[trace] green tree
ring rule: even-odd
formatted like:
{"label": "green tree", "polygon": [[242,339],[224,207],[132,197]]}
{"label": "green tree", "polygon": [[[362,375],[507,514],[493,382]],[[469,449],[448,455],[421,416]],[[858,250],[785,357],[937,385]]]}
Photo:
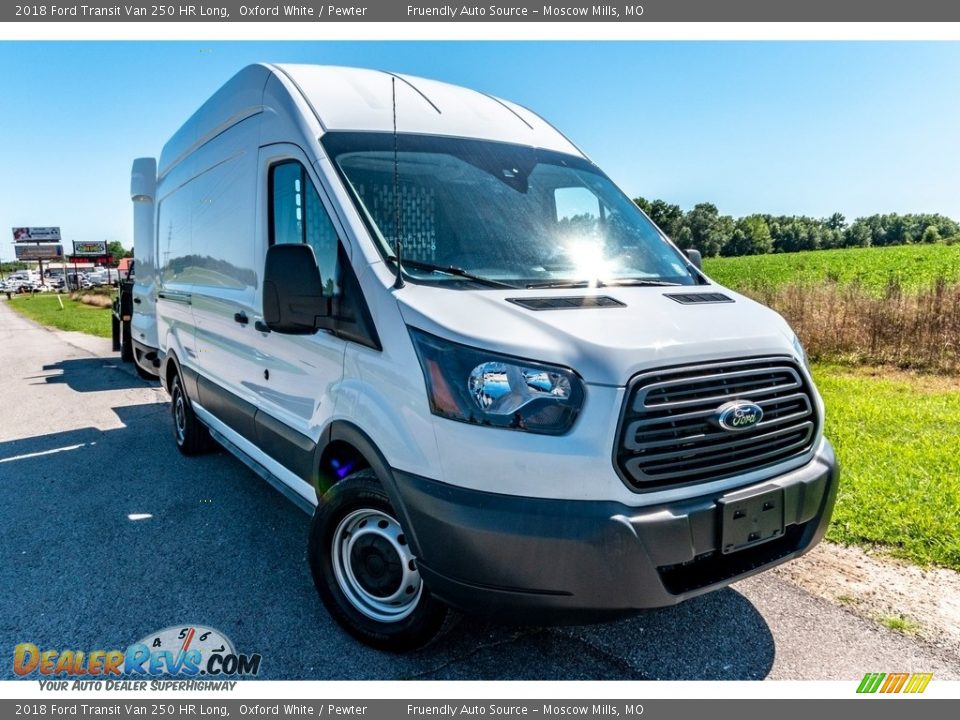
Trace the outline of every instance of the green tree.
{"label": "green tree", "polygon": [[715,256],[719,254],[721,248],[732,236],[734,229],[733,219],[728,216],[720,217],[718,210],[712,203],[699,203],[686,215],[684,224],[689,227],[692,237],[692,247],[696,248],[705,256]]}
{"label": "green tree", "polygon": [[872,243],[872,233],[869,224],[862,218],[857,218],[846,230],[844,236],[844,245],[847,247],[869,247]]}
{"label": "green tree", "polygon": [[694,240],[692,231],[688,225],[684,224],[680,228],[673,240],[680,249],[685,250],[694,247]]}
{"label": "green tree", "polygon": [[668,203],[660,199],[650,201],[642,197],[637,197],[632,201],[649,216],[653,222],[669,237],[676,239],[684,220],[684,213],[678,205]]}
{"label": "green tree", "polygon": [[928,225],[925,229],[920,240],[924,243],[935,243],[940,241],[941,239],[940,233],[935,225]]}
{"label": "green tree", "polygon": [[721,254],[727,256],[762,254],[772,251],[772,241],[770,229],[765,218],[761,215],[752,215],[739,219],[729,241],[722,247]]}
{"label": "green tree", "polygon": [[713,203],[701,203],[685,214],[678,206],[659,199],[651,201],[638,196],[634,201],[681,249],[696,248],[706,256],[723,255],[728,256],[774,252],[793,252],[820,249],[898,245],[915,242],[960,242],[960,222],[939,214],[923,213],[902,215],[895,213],[878,214],[857,218],[849,225],[843,214],[836,212],[824,219],[801,216],[752,215],[736,219],[721,215]]}
{"label": "green tree", "polygon": [[838,212],[831,215],[825,222],[826,227],[832,230],[843,230],[846,226],[846,219],[844,215]]}
{"label": "green tree", "polygon": [[668,236],[672,238],[679,232],[684,220],[684,213],[678,205],[668,203],[659,199],[652,202],[650,208],[647,212],[650,217]]}
{"label": "green tree", "polygon": [[107,245],[107,252],[111,257],[114,265],[118,264],[121,259],[127,257],[132,257],[133,255],[132,251],[126,250],[119,241],[109,241]]}

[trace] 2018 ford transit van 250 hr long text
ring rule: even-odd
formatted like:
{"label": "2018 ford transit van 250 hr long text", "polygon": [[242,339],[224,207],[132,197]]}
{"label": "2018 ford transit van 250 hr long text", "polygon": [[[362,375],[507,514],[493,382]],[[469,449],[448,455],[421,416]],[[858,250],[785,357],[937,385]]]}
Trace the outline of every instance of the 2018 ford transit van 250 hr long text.
{"label": "2018 ford transit van 250 hr long text", "polygon": [[241,71],[200,108],[153,159],[135,160],[132,179],[137,267],[133,324],[135,357],[142,370],[158,375],[171,396],[176,443],[189,456],[217,441],[314,515],[307,553],[319,595],[337,622],[367,643],[394,649],[417,647],[436,635],[450,606],[516,621],[569,621],[673,604],[794,557],[819,542],[831,517],[838,477],[833,451],[822,435],[823,409],[797,338],[779,315],[712,282],[571,142],[536,114],[511,102],[440,82],[370,70],[328,67],[253,65]]}

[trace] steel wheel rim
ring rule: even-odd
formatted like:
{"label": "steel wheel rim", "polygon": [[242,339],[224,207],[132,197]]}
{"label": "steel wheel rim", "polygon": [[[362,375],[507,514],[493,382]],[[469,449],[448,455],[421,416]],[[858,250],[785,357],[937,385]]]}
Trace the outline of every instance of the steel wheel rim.
{"label": "steel wheel rim", "polygon": [[337,525],[331,546],[332,567],[339,587],[353,607],[368,618],[385,623],[398,622],[410,616],[418,604],[423,591],[423,585],[414,556],[396,519],[379,510],[365,508],[350,512]]}
{"label": "steel wheel rim", "polygon": [[185,438],[186,410],[182,392],[177,387],[174,397],[174,416],[175,430],[178,443],[182,444]]}

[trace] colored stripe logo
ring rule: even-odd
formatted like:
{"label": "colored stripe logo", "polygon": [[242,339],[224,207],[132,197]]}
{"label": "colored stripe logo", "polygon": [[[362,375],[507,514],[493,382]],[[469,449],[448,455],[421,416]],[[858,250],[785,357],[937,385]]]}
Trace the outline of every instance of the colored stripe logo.
{"label": "colored stripe logo", "polygon": [[897,693],[919,694],[924,692],[932,677],[932,673],[867,673],[862,680],[856,692],[864,694],[882,693],[886,694]]}

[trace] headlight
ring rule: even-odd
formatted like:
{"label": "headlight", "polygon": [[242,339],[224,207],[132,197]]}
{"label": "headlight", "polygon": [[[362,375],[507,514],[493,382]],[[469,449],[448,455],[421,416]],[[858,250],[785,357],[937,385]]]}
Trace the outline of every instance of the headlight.
{"label": "headlight", "polygon": [[810,369],[810,364],[806,352],[795,332],[792,336],[792,344],[797,356],[808,370]]}
{"label": "headlight", "polygon": [[458,421],[551,435],[559,435],[569,431],[581,408],[584,397],[584,387],[577,375],[569,369],[511,357],[450,342],[410,327],[410,333],[424,374],[432,413]]}

